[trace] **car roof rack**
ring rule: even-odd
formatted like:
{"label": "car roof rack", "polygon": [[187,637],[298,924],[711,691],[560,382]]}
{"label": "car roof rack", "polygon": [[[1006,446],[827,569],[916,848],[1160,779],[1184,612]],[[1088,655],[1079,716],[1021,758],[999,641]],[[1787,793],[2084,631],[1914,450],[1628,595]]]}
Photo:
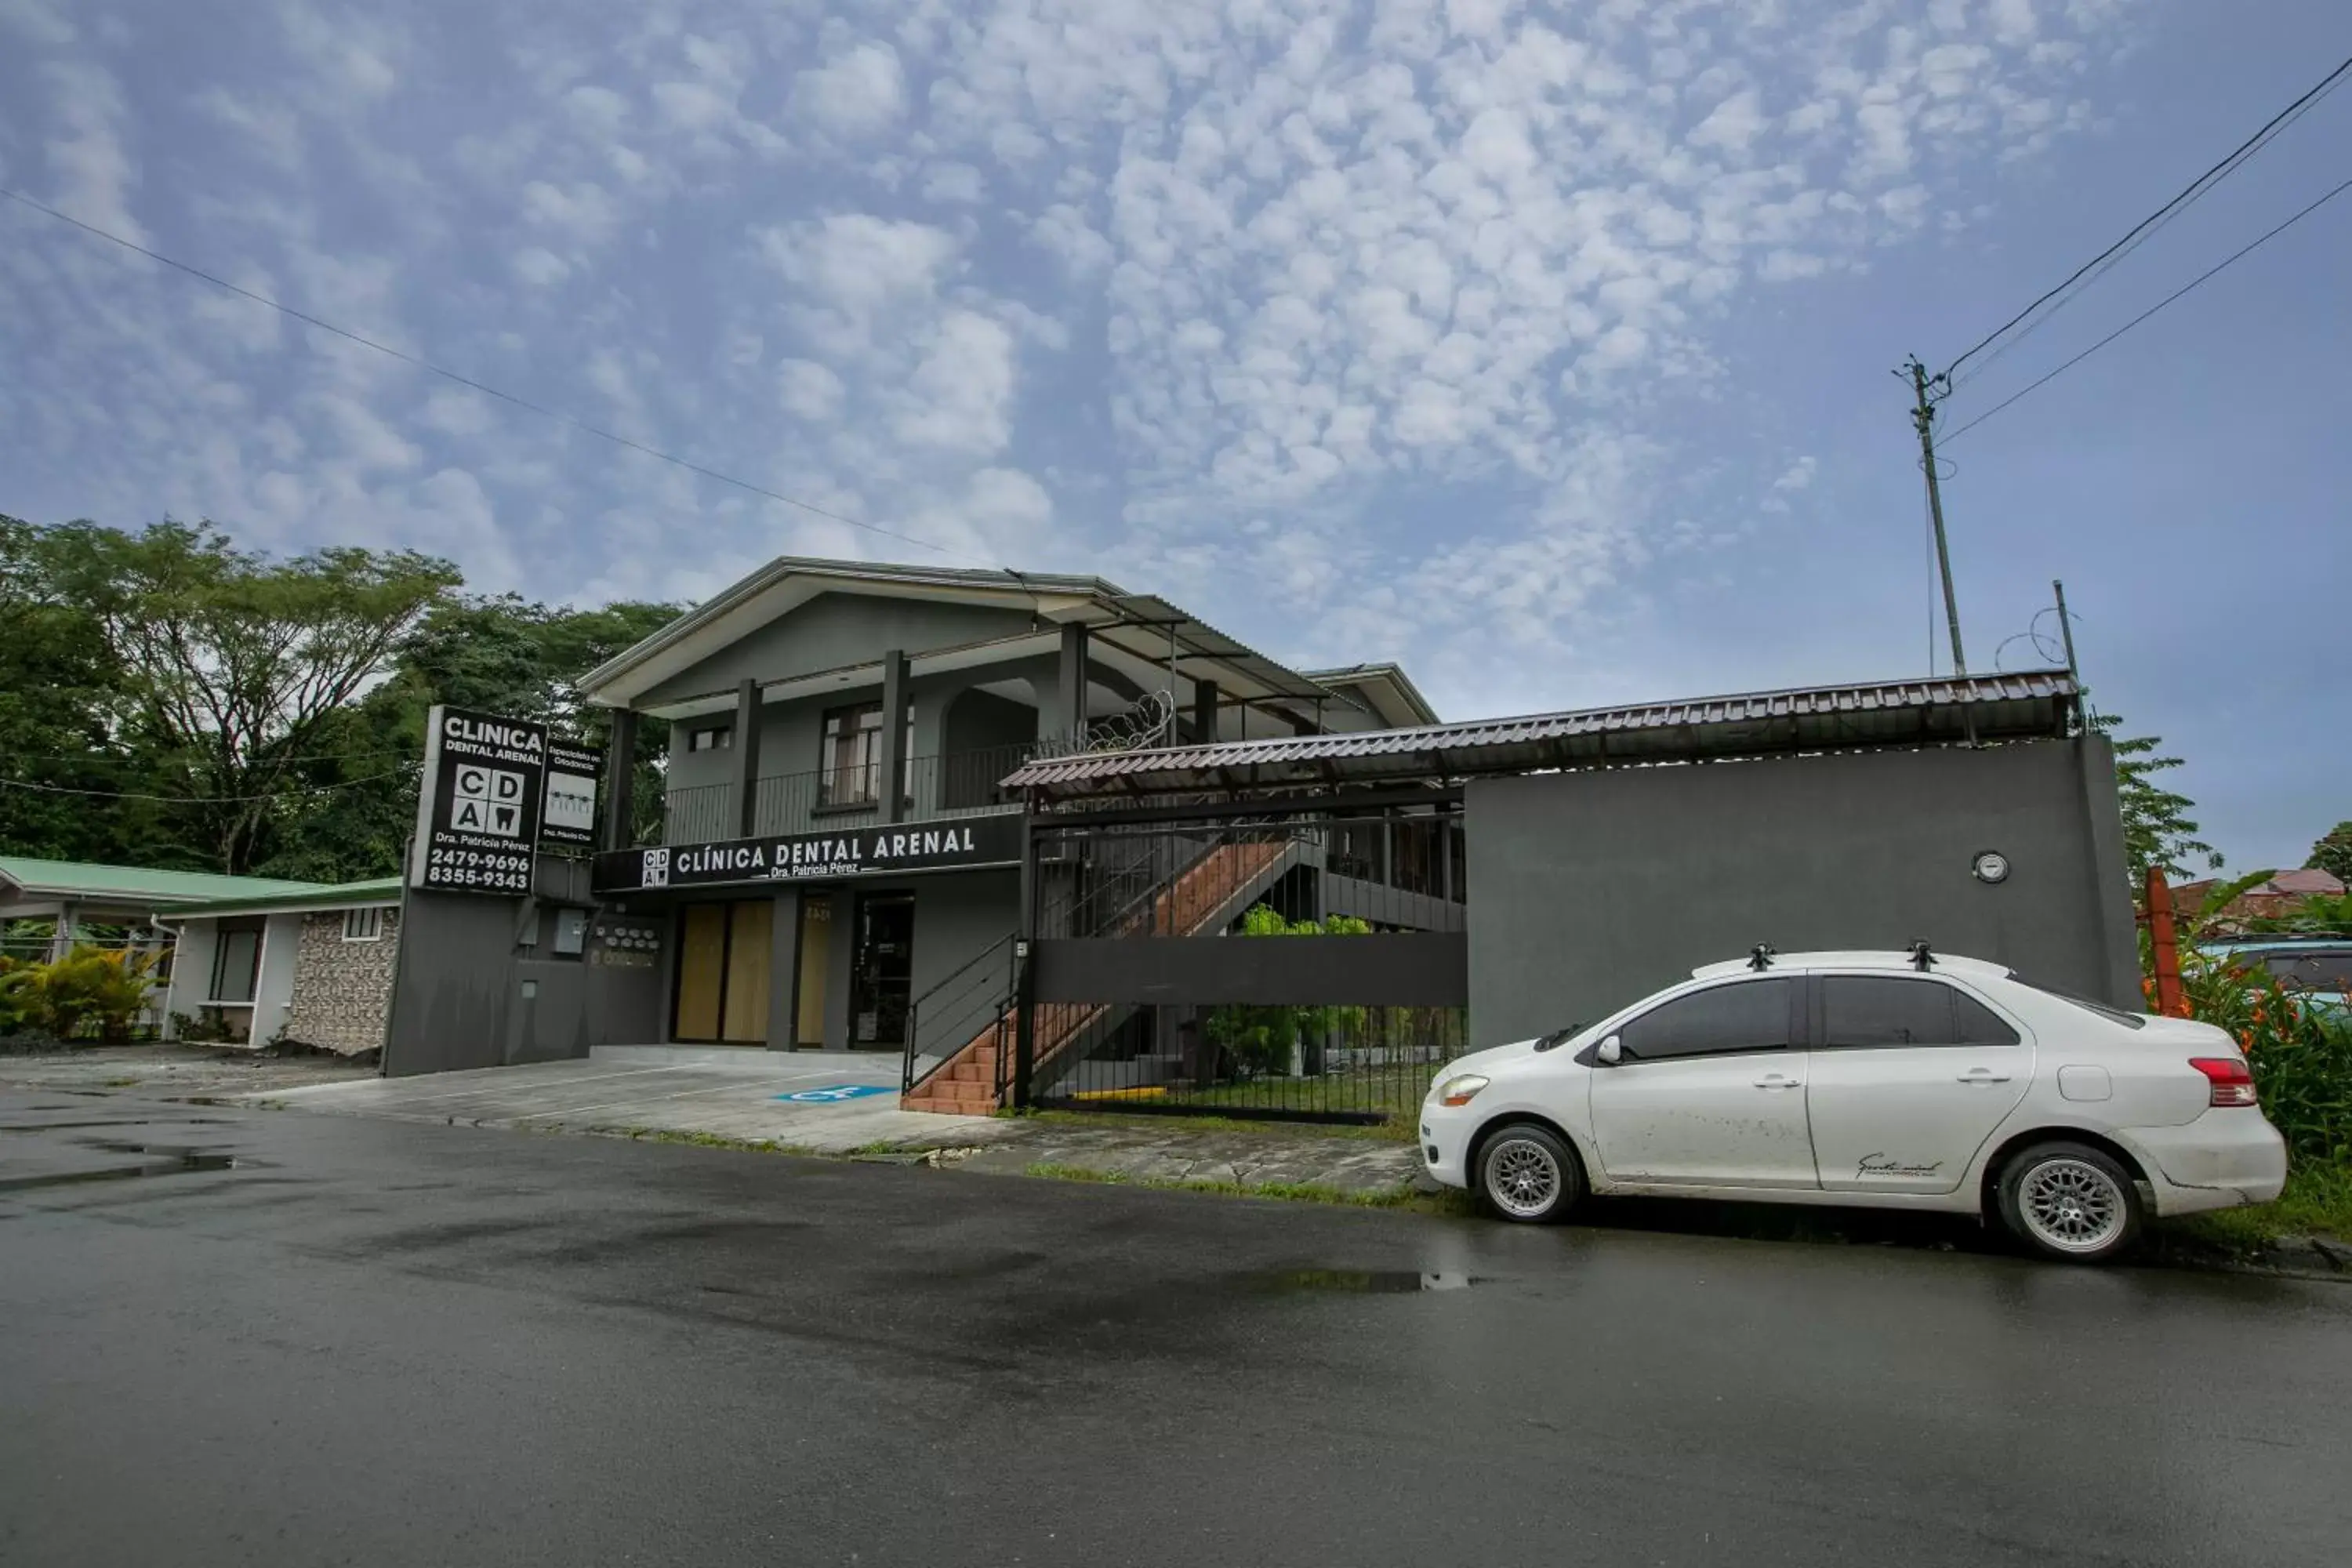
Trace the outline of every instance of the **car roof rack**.
{"label": "car roof rack", "polygon": [[1757,944],[1751,951],[1748,963],[1748,968],[1759,972],[1769,969],[1777,951],[1769,942]]}
{"label": "car roof rack", "polygon": [[1924,973],[1932,967],[1934,960],[1930,945],[1926,940],[1915,940],[1908,946],[1907,951],[1915,969]]}

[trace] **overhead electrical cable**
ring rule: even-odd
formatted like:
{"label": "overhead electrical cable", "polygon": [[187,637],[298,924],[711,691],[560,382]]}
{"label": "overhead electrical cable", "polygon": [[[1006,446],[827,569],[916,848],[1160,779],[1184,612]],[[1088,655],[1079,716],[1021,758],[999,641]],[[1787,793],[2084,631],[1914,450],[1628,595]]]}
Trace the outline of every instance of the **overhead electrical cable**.
{"label": "overhead electrical cable", "polygon": [[2126,333],[2352,187],[2352,179],[2347,179],[2271,229],[2046,374],[1942,437],[1946,445],[1995,416]]}
{"label": "overhead electrical cable", "polygon": [[398,769],[376,774],[326,784],[297,786],[284,790],[247,795],[208,796],[186,796],[92,790],[34,784],[26,781],[0,778],[0,787],[46,794],[92,798],[144,802],[179,805],[202,805],[244,804],[330,793],[401,776],[409,770]]}
{"label": "overhead electrical cable", "polygon": [[2045,315],[2062,307],[2079,283],[2086,284],[2164,225],[2229,176],[2352,72],[2352,57],[2347,57],[2322,79],[2276,114],[2257,132],[2115,242],[1951,362],[1937,379],[1949,385],[1952,377],[1964,363],[2041,312]]}

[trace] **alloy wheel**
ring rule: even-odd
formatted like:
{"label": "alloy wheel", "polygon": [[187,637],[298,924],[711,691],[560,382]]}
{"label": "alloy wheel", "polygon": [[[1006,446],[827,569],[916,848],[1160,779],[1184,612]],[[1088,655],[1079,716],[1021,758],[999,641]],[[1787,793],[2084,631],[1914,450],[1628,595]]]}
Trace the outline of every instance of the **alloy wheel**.
{"label": "alloy wheel", "polygon": [[2040,1162],[2025,1173],[2018,1188],[2017,1206],[2020,1216],[2037,1240],[2056,1250],[2079,1254],[2096,1253],[2114,1244],[2127,1222],[2126,1198],[2109,1173],[2083,1160],[2063,1155]]}
{"label": "alloy wheel", "polygon": [[1560,1167],[1550,1151],[1532,1140],[1513,1138],[1497,1144],[1486,1156],[1486,1184],[1492,1202],[1514,1217],[1533,1218],[1544,1215],[1558,1199],[1562,1186]]}

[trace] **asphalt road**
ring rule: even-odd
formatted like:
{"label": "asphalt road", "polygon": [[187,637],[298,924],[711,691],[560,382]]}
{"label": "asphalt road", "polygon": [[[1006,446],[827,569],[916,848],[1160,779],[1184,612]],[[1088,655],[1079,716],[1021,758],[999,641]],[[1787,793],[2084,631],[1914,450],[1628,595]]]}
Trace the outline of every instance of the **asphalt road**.
{"label": "asphalt road", "polygon": [[[49,1094],[0,1097],[0,1563],[41,1564],[906,1564],[1878,1563],[2338,1564],[2352,1559],[2352,1287],[2134,1269],[2091,1272],[1963,1252],[1777,1244],[1622,1230],[1529,1230],[1407,1215],[527,1133]],[[110,1166],[152,1174],[63,1182]]]}

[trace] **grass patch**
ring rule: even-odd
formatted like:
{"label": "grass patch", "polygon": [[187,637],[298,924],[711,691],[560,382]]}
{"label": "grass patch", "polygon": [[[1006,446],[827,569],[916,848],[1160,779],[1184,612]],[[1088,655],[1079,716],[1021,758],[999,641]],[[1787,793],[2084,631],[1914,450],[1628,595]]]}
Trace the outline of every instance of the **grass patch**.
{"label": "grass patch", "polygon": [[1181,1180],[1174,1178],[1133,1178],[1121,1173],[1056,1163],[1036,1163],[1025,1167],[1024,1174],[1047,1179],[1228,1196],[1263,1198],[1463,1217],[1475,1212],[1468,1194],[1450,1189],[1436,1194],[1425,1194],[1406,1187],[1352,1192],[1319,1184],[1281,1182],[1260,1184]]}
{"label": "grass patch", "polygon": [[2352,1165],[2297,1162],[2279,1199],[2267,1205],[2210,1212],[2164,1223],[2166,1233],[2191,1241],[2207,1243],[2238,1254],[2257,1251],[2286,1237],[2315,1237],[2352,1244]]}
{"label": "grass patch", "polygon": [[1128,1130],[1150,1127],[1156,1130],[1253,1133],[1385,1142],[1411,1142],[1412,1128],[1405,1126],[1290,1121],[1188,1114],[1088,1111],[1055,1108],[1042,1108],[1025,1111],[1001,1110],[994,1113],[998,1118],[1034,1121],[1057,1125]]}
{"label": "grass patch", "polygon": [[[744,1140],[705,1131],[687,1131],[640,1127],[593,1127],[582,1130],[599,1135],[625,1138],[630,1141],[811,1158],[827,1158],[826,1152],[804,1146],[774,1140]],[[554,1126],[546,1130],[560,1132],[567,1130]]]}

